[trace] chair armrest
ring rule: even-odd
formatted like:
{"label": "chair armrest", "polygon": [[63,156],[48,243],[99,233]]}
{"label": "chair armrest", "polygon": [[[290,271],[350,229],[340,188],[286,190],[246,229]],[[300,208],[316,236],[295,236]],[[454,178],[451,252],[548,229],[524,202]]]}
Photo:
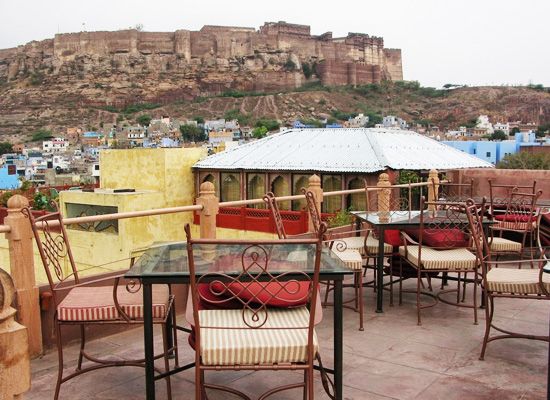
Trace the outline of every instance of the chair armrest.
{"label": "chair armrest", "polygon": [[403,242],[406,248],[407,244],[412,244],[416,245],[420,244],[416,241],[404,231],[400,231],[399,235]]}
{"label": "chair armrest", "polygon": [[124,270],[123,273],[102,278],[99,278],[77,284],[71,284],[59,286],[67,282],[68,277],[64,280],[59,282],[54,288],[55,292],[56,291],[70,290],[77,287],[83,287],[98,283],[106,282],[122,278],[125,274],[127,270]]}

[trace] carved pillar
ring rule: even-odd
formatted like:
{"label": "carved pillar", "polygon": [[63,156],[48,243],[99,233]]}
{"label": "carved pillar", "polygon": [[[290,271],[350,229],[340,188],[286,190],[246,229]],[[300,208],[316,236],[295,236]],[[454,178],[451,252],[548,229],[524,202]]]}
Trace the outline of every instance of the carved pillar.
{"label": "carved pillar", "polygon": [[17,323],[14,319],[16,310],[10,306],[14,298],[15,290],[12,278],[4,270],[0,268],[0,399],[12,399],[23,400],[23,393],[31,389],[31,374],[27,328]]}
{"label": "carved pillar", "polygon": [[17,295],[17,308],[18,322],[27,327],[29,338],[29,349],[31,357],[43,353],[39,295],[38,286],[35,285],[35,277],[33,247],[33,234],[28,219],[21,213],[21,209],[29,204],[27,199],[20,195],[14,195],[8,201],[8,215],[3,222],[11,228],[10,232],[5,234],[9,244],[10,264],[10,269]]}
{"label": "carved pillar", "polygon": [[379,176],[379,180],[377,184],[378,187],[382,187],[383,189],[377,191],[378,213],[379,217],[382,222],[388,221],[390,214],[390,200],[391,192],[390,188],[391,184],[389,180],[389,175],[386,173],[381,173]]}
{"label": "carved pillar", "polygon": [[200,237],[205,238],[212,239],[216,238],[216,216],[219,210],[219,199],[215,197],[215,189],[213,184],[207,181],[200,185],[200,197],[197,198],[196,203],[203,206],[202,210],[198,211],[198,215],[200,216]]}
{"label": "carved pillar", "polygon": [[[429,202],[433,202],[438,201],[439,197],[439,184],[440,180],[438,176],[438,171],[435,169],[433,169],[429,171],[429,176],[428,181],[430,184],[428,187],[428,200]],[[427,209],[433,210],[436,208],[435,205],[430,205]]]}
{"label": "carved pillar", "polygon": [[[323,199],[323,190],[321,187],[321,180],[318,175],[314,174],[309,179],[309,185],[308,189],[314,194],[319,212],[320,213],[322,208],[321,207]],[[309,233],[315,231],[312,220],[311,216],[309,216],[308,221],[309,221],[308,228]]]}

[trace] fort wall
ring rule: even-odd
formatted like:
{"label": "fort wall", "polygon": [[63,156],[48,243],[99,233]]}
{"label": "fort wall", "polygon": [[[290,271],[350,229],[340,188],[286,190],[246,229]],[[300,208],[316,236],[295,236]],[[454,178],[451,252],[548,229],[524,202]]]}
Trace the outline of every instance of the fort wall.
{"label": "fort wall", "polygon": [[[125,76],[134,95],[144,99],[152,96],[151,90],[140,87],[145,77],[150,81],[169,80],[156,84],[154,98],[173,99],[187,99],[207,94],[218,94],[231,89],[269,91],[294,89],[307,81],[302,70],[303,62],[315,67],[318,76],[325,85],[356,85],[378,82],[383,79],[403,80],[401,53],[399,49],[385,49],[383,39],[353,32],[344,38],[332,38],[331,31],[319,36],[311,35],[309,26],[277,22],[268,22],[258,29],[242,27],[205,26],[199,31],[180,30],[173,32],[144,32],[133,30],[110,32],[84,32],[55,35],[54,39],[30,43],[16,48],[0,50],[0,77],[12,79],[20,74],[43,73],[45,80],[56,84],[88,79],[97,87],[111,86],[115,76],[118,83]],[[128,97],[127,90],[120,89],[115,95],[123,98]]]}

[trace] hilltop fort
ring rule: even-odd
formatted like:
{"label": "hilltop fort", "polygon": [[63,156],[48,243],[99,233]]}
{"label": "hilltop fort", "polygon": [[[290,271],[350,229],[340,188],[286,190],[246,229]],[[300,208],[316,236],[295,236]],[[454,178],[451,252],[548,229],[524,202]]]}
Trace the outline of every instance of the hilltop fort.
{"label": "hilltop fort", "polygon": [[223,93],[232,90],[255,92],[267,92],[296,89],[311,80],[320,80],[325,86],[354,85],[379,82],[385,79],[397,81],[403,80],[401,50],[384,48],[384,39],[360,33],[350,33],[344,38],[333,38],[331,31],[318,36],[311,35],[309,26],[270,21],[259,28],[205,26],[199,31],[179,30],[175,32],[144,32],[136,30],[127,30],[112,32],[83,32],[67,34],[57,34],[54,38],[0,51],[0,81],[17,81],[24,77],[31,81],[30,88],[49,84],[78,90],[82,104],[106,104],[121,106],[143,101],[163,103]]}

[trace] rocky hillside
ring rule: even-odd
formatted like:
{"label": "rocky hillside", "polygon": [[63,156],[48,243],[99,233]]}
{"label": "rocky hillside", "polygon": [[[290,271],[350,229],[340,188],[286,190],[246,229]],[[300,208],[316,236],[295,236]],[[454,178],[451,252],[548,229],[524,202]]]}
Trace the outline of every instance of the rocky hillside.
{"label": "rocky hillside", "polygon": [[[380,84],[334,87],[324,87],[314,80],[297,90],[272,93],[249,93],[233,91],[221,96],[202,97],[189,101],[180,101],[159,105],[152,104],[136,95],[133,107],[120,108],[103,106],[100,101],[94,104],[90,99],[108,97],[110,89],[86,80],[68,83],[57,80],[52,81],[33,74],[0,82],[0,141],[19,143],[29,140],[32,134],[42,129],[51,130],[56,135],[65,132],[67,127],[77,126],[87,130],[94,126],[115,122],[133,124],[139,114],[148,113],[156,117],[169,116],[173,119],[183,119],[201,116],[206,119],[224,118],[230,115],[241,115],[252,126],[257,119],[277,119],[284,125],[297,120],[321,120],[332,117],[341,117],[348,113],[365,113],[373,117],[387,115],[395,115],[409,122],[429,123],[437,125],[442,129],[456,129],[463,123],[468,122],[482,114],[488,114],[492,121],[520,121],[541,124],[550,122],[550,94],[541,88],[513,87],[466,87],[447,90],[438,90],[420,87],[416,82],[409,83],[384,81]],[[112,86],[118,85],[120,91],[131,94],[134,89],[131,84],[121,85],[127,76],[113,76]],[[159,80],[150,85],[163,85]]]}

